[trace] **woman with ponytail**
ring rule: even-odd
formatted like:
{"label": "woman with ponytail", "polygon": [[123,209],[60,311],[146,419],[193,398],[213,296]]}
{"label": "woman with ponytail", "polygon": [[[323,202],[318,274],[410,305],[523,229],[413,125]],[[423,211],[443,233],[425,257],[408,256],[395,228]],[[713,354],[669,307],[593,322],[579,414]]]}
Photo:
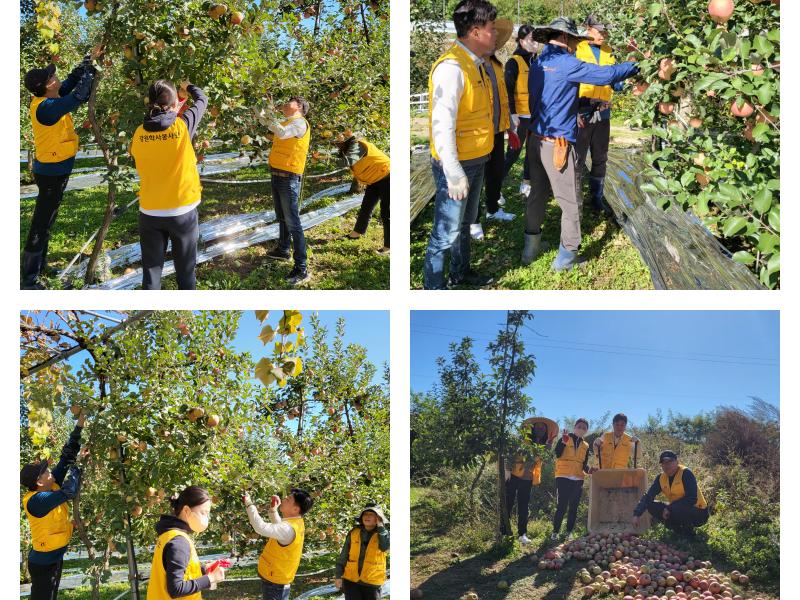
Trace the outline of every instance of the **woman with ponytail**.
{"label": "woman with ponytail", "polygon": [[211,504],[210,496],[205,489],[195,486],[189,486],[176,497],[171,500],[173,515],[162,515],[156,526],[158,537],[154,552],[146,600],[166,600],[178,598],[189,600],[202,600],[201,591],[214,588],[214,584],[224,580],[224,571],[220,566],[209,572],[200,564],[191,535],[203,532],[208,526]]}
{"label": "woman with ponytail", "polygon": [[149,110],[133,137],[131,151],[140,179],[140,203],[139,226],[143,276],[142,289],[161,289],[161,278],[168,242],[172,244],[172,255],[179,289],[196,289],[195,270],[199,232],[197,208],[201,201],[201,188],[192,139],[207,107],[207,99],[201,89],[185,81],[181,87],[192,97],[192,107],[181,111],[181,104],[174,83],[166,80],[158,80],[149,87]]}

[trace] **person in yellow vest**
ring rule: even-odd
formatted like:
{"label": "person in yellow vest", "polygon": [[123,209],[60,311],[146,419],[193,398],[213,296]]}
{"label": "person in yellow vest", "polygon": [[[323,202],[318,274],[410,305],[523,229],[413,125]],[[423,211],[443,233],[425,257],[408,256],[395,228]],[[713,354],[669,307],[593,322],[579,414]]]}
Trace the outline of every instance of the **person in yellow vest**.
{"label": "person in yellow vest", "polygon": [[186,600],[201,600],[201,591],[215,589],[217,583],[224,580],[224,569],[220,567],[207,571],[209,564],[203,565],[199,561],[194,542],[194,536],[205,531],[208,527],[212,502],[209,494],[205,489],[197,486],[188,486],[176,497],[170,500],[173,511],[173,515],[162,515],[155,528],[158,537],[154,549],[146,600],[168,600],[178,598]]}
{"label": "person in yellow vest", "polygon": [[[605,175],[610,137],[611,99],[614,91],[620,91],[624,85],[621,81],[611,85],[603,85],[581,84],[579,90],[578,140],[576,146],[578,158],[578,174],[582,177],[588,153],[591,152],[591,169],[589,177],[590,205],[596,210],[610,212],[603,199]],[[576,50],[576,57],[582,61],[603,66],[616,64],[611,48],[607,43],[610,26],[593,15],[589,15],[583,24],[590,39],[579,43]]]}
{"label": "person in yellow vest", "polygon": [[[484,67],[491,85],[492,97],[492,113],[494,137],[492,152],[485,166],[484,182],[485,186],[486,220],[509,221],[514,219],[515,215],[504,211],[505,200],[502,196],[503,171],[505,160],[505,132],[515,130],[518,124],[518,117],[511,115],[509,107],[509,96],[504,77],[504,65],[496,55],[496,51],[504,47],[513,32],[513,23],[508,19],[497,19],[495,23],[496,35],[495,49],[484,57]],[[479,241],[484,238],[479,206],[478,214],[470,229],[472,238]]]}
{"label": "person in yellow vest", "polygon": [[[641,515],[648,510],[654,522],[661,522],[667,527],[680,533],[692,536],[696,528],[705,524],[709,518],[708,505],[692,471],[678,462],[678,457],[675,452],[667,450],[660,454],[659,461],[662,471],[634,509],[632,523],[634,527],[639,527]],[[667,503],[654,501],[661,493],[668,499]]]}
{"label": "person in yellow vest", "polygon": [[390,158],[373,144],[364,139],[358,139],[352,134],[342,136],[342,141],[338,145],[338,151],[344,166],[349,168],[359,183],[366,186],[361,204],[353,231],[349,233],[350,238],[357,239],[366,233],[369,222],[376,205],[380,202],[380,212],[383,229],[383,247],[379,250],[379,254],[388,254],[390,249]]}
{"label": "person in yellow vest", "polygon": [[86,417],[81,415],[62,450],[57,466],[51,471],[47,460],[27,464],[21,469],[20,482],[25,489],[22,505],[30,527],[32,546],[28,556],[28,568],[31,578],[31,600],[50,600],[57,597],[61,576],[64,556],[72,535],[73,527],[68,503],[77,495],[81,484],[81,470],[74,464],[80,450],[80,440]]}
{"label": "person in yellow vest", "polygon": [[33,95],[30,105],[30,116],[33,130],[35,153],[33,164],[33,177],[38,189],[36,202],[21,261],[21,289],[43,289],[38,280],[41,273],[45,271],[50,232],[56,218],[74,163],[79,141],[71,114],[88,100],[95,71],[91,55],[87,55],[81,64],[70,73],[63,83],[57,78],[55,65],[28,70],[23,83]]}
{"label": "person in yellow vest", "polygon": [[[527,536],[530,497],[532,486],[541,484],[542,464],[542,458],[528,453],[519,452],[507,458],[506,464],[511,466],[505,470],[506,492],[506,503],[507,513],[510,519],[515,502],[517,506],[517,533],[521,545],[527,545],[532,542]],[[554,421],[541,417],[536,417],[523,422],[522,434],[524,438],[523,446],[534,444],[541,446],[549,446],[558,434],[558,426]]]}
{"label": "person in yellow vest", "polygon": [[593,473],[595,469],[590,469],[588,463],[590,451],[589,444],[583,439],[588,432],[589,422],[584,418],[578,418],[575,423],[571,434],[565,428],[554,449],[556,460],[555,474],[557,493],[557,505],[553,520],[553,532],[550,539],[557,540],[560,536],[560,531],[564,516],[567,515],[566,531],[567,537],[571,537],[577,517],[578,507],[582,494],[585,475]]}
{"label": "person in yellow vest", "polygon": [[335,575],[335,586],[344,592],[345,600],[379,600],[381,596],[381,589],[386,579],[386,560],[390,545],[389,531],[385,527],[388,523],[381,508],[374,503],[367,505],[358,518],[358,525],[348,533],[336,564]]}
{"label": "person in yellow vest", "polygon": [[[433,63],[429,77],[429,91],[430,105],[429,124],[432,173],[436,187],[433,224],[427,248],[424,266],[424,289],[452,288],[464,284],[483,288],[494,278],[482,275],[470,268],[470,226],[476,219],[486,164],[493,149],[494,137],[492,110],[493,101],[490,80],[482,58],[494,51],[496,35],[495,22],[498,10],[486,0],[461,0],[452,14],[458,40]],[[445,282],[445,257],[450,252],[449,277]]]}
{"label": "person in yellow vest", "polygon": [[[512,126],[516,116],[518,120],[515,132],[522,145],[515,148],[510,145],[506,152],[503,177],[506,177],[526,146],[527,134],[530,123],[530,115],[528,85],[528,76],[531,62],[539,48],[539,43],[533,40],[533,27],[527,23],[519,27],[517,33],[517,47],[505,65],[504,72],[504,77],[509,97],[509,109],[511,113]],[[519,189],[520,194],[526,200],[531,191],[529,165],[526,157],[523,161],[523,176]]]}
{"label": "person in yellow vest", "polygon": [[291,285],[297,285],[309,280],[307,264],[307,248],[299,210],[299,202],[303,176],[311,139],[311,129],[305,117],[309,110],[309,104],[303,97],[293,96],[281,108],[284,117],[283,121],[260,119],[273,134],[273,142],[269,157],[269,164],[271,171],[271,185],[276,214],[279,224],[279,238],[277,246],[266,255],[270,258],[282,261],[294,260],[294,266],[286,278]]}
{"label": "person in yellow vest", "polygon": [[195,274],[199,228],[197,209],[201,202],[202,187],[200,183],[195,152],[192,142],[207,106],[207,98],[200,88],[185,81],[181,86],[192,97],[193,105],[178,116],[181,105],[175,85],[170,81],[161,79],[154,82],[149,88],[149,109],[142,123],[134,133],[130,150],[140,179],[139,204],[139,228],[143,275],[142,288],[146,290],[161,290],[162,272],[168,244],[171,248],[178,288],[184,290],[196,289]]}
{"label": "person in yellow vest", "polygon": [[606,432],[594,440],[594,453],[598,458],[598,469],[627,469],[632,464],[636,466],[641,458],[641,448],[639,438],[625,433],[628,419],[624,413],[618,413],[613,417],[612,422],[613,431]]}
{"label": "person in yellow vest", "polygon": [[283,499],[276,495],[271,496],[269,514],[270,524],[260,518],[257,508],[247,493],[243,497],[249,521],[255,532],[269,539],[259,559],[258,572],[262,585],[263,600],[289,600],[291,586],[297,572],[302,555],[305,533],[305,527],[303,517],[313,506],[313,500],[306,491],[294,487]]}

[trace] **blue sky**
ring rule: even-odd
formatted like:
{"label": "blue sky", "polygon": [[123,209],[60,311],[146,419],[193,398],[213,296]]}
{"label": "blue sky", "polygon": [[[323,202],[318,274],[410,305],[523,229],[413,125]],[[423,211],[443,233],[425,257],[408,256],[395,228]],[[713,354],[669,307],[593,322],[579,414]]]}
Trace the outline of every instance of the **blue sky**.
{"label": "blue sky", "polygon": [[[626,413],[632,425],[640,424],[658,408],[691,415],[723,405],[746,407],[750,402],[749,396],[757,396],[775,405],[779,405],[779,316],[777,311],[536,311],[522,334],[527,350],[536,356],[537,370],[533,382],[527,389],[537,413],[559,420],[566,416],[600,417],[606,410]],[[412,311],[411,316],[411,391],[428,391],[436,380],[435,358],[449,355],[448,344],[468,335],[475,340],[475,353],[488,372],[486,347],[505,323],[505,311]]]}

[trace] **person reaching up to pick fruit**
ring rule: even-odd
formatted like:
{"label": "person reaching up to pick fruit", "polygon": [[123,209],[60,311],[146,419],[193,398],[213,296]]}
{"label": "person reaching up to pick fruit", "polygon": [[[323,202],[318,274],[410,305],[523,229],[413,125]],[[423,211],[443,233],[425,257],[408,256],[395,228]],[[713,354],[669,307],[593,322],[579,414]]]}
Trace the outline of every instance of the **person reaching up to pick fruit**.
{"label": "person reaching up to pick fruit", "polygon": [[562,432],[562,436],[557,442],[554,450],[557,458],[555,472],[557,495],[557,506],[553,519],[553,532],[550,539],[557,540],[565,513],[567,513],[567,538],[571,537],[576,522],[578,507],[582,495],[584,476],[595,471],[588,466],[589,452],[589,444],[583,439],[588,431],[588,421],[583,418],[578,418],[574,425],[573,433],[568,433],[565,428]]}
{"label": "person reaching up to pick fruit", "polygon": [[168,600],[176,598],[195,600],[201,600],[201,590],[215,589],[215,584],[224,580],[224,571],[221,566],[210,570],[211,563],[202,566],[199,561],[192,536],[207,530],[212,503],[208,492],[203,488],[195,486],[188,486],[177,497],[170,500],[173,511],[173,515],[162,515],[155,527],[158,537],[154,551],[146,600]]}
{"label": "person reaching up to pick fruit", "polygon": [[[81,413],[74,429],[63,447],[57,466],[51,471],[47,459],[26,465],[21,469],[20,481],[26,490],[22,500],[23,508],[29,523],[32,541],[32,546],[28,558],[28,566],[31,577],[31,599],[57,598],[60,583],[63,561],[73,530],[68,503],[77,495],[81,484],[81,470],[74,464],[80,450],[80,440],[86,417]],[[69,479],[65,482],[65,478],[69,473]]]}
{"label": "person reaching up to pick fruit", "polygon": [[350,238],[357,239],[366,233],[372,213],[380,200],[381,217],[383,228],[383,247],[379,250],[379,254],[388,254],[390,246],[390,158],[373,144],[363,139],[357,139],[351,132],[347,131],[342,135],[340,140],[337,144],[342,166],[348,167],[360,184],[366,185],[363,198],[353,231],[349,234]]}
{"label": "person reaching up to pick fruit", "polygon": [[[641,515],[647,510],[653,519],[678,532],[688,535],[693,535],[696,528],[705,524],[709,518],[709,512],[706,500],[698,485],[696,478],[690,469],[678,463],[678,456],[673,452],[668,450],[661,453],[659,461],[663,472],[656,478],[648,491],[641,499],[634,510],[632,521],[633,527],[639,527]],[[668,503],[656,502],[655,499],[661,493],[668,499]]]}
{"label": "person reaching up to pick fruit", "polygon": [[385,526],[389,524],[381,508],[372,502],[366,506],[357,519],[358,525],[348,533],[336,564],[335,577],[336,588],[344,591],[345,600],[379,600],[381,596],[381,589],[386,580],[386,558],[390,545],[390,536]]}
{"label": "person reaching up to pick fruit", "polygon": [[161,288],[161,278],[168,243],[171,242],[173,258],[178,288],[192,290],[196,288],[195,272],[199,231],[197,208],[201,201],[202,187],[200,183],[196,157],[192,142],[207,106],[207,98],[200,88],[185,81],[181,86],[192,97],[193,105],[178,116],[181,105],[175,85],[170,81],[161,79],[154,82],[149,89],[149,109],[142,123],[134,134],[130,152],[134,160],[140,179],[139,206],[139,226],[143,276],[142,289],[157,290]]}
{"label": "person reaching up to pick fruit", "polygon": [[309,103],[301,96],[293,96],[281,108],[284,117],[282,121],[269,117],[262,111],[256,115],[258,120],[270,130],[274,136],[269,158],[272,192],[276,215],[279,223],[279,238],[277,247],[267,253],[268,257],[283,261],[294,259],[294,267],[290,272],[287,280],[292,285],[297,285],[308,280],[306,241],[300,217],[299,203],[302,179],[306,164],[311,138],[310,126],[305,118],[309,110]]}
{"label": "person reaching up to pick fruit", "polygon": [[259,559],[258,573],[262,581],[263,600],[289,600],[290,589],[295,577],[302,555],[305,533],[303,516],[313,506],[313,500],[306,491],[293,487],[283,499],[276,495],[271,496],[269,514],[270,524],[260,518],[257,508],[247,493],[243,496],[248,518],[255,532],[269,539]]}

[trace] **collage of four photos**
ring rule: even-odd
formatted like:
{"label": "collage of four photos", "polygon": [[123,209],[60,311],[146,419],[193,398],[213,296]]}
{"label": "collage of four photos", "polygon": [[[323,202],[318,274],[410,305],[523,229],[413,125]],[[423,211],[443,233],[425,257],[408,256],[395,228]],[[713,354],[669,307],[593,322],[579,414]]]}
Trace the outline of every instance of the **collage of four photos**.
{"label": "collage of four photos", "polygon": [[[9,271],[19,335],[19,429],[9,433],[19,452],[19,595],[32,600],[372,600],[394,596],[436,600],[776,600],[780,597],[781,329],[789,305],[780,272],[781,12],[780,0],[443,0],[155,0],[19,0],[19,288]],[[390,193],[396,195],[394,235],[390,235]],[[400,31],[410,52],[394,47]]]}

